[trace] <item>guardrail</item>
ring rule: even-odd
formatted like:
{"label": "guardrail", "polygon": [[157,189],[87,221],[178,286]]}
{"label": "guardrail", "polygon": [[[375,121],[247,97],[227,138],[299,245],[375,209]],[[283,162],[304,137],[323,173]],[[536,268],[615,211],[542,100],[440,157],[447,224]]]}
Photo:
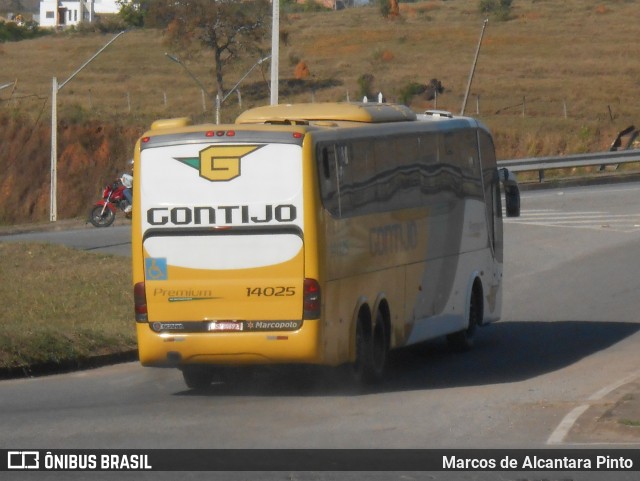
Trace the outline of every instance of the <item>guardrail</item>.
{"label": "guardrail", "polygon": [[540,182],[544,182],[544,170],[556,169],[580,167],[614,165],[627,163],[640,162],[640,149],[634,149],[630,150],[612,151],[596,153],[592,153],[562,156],[556,157],[542,157],[518,159],[498,161],[498,167],[505,167],[514,172],[538,171]]}

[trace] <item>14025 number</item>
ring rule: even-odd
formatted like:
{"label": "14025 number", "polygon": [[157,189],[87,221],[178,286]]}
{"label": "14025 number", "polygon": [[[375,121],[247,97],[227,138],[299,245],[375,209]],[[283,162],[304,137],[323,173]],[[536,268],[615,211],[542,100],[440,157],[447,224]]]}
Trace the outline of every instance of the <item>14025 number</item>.
{"label": "14025 number", "polygon": [[295,291],[295,287],[291,286],[289,287],[281,286],[277,286],[273,287],[269,286],[270,287],[247,287],[247,297],[259,296],[270,297],[281,297],[294,296],[296,292]]}

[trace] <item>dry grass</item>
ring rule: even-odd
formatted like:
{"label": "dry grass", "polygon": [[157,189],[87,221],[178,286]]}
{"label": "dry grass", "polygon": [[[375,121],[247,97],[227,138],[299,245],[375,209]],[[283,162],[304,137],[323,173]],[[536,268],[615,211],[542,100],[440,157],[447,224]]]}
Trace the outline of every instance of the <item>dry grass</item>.
{"label": "dry grass", "polygon": [[135,331],[132,310],[133,301],[129,283],[130,259],[83,252],[59,246],[21,243],[0,243],[0,256],[3,260],[0,270],[2,280],[0,287],[0,345],[0,368],[19,368],[35,364],[62,364],[104,354],[117,353],[135,348]]}
{"label": "dry grass", "polygon": [[[606,150],[619,130],[640,122],[640,103],[636,101],[640,78],[640,24],[636,22],[637,2],[629,0],[515,0],[510,21],[489,21],[465,113],[482,119],[496,135],[498,159],[565,154]],[[365,74],[374,75],[373,88],[393,102],[410,82],[427,84],[433,77],[441,81],[446,91],[438,97],[437,107],[460,113],[470,69],[483,21],[476,1],[433,0],[401,5],[401,17],[391,20],[382,18],[377,6],[334,11],[282,14],[280,27],[288,33],[286,45],[281,45],[279,102],[359,100],[358,78]],[[60,212],[65,217],[81,215],[108,177],[124,167],[131,154],[134,137],[158,118],[190,115],[195,122],[214,120],[212,98],[206,98],[204,111],[200,89],[179,65],[167,59],[161,31],[129,31],[108,48],[58,93],[58,112],[62,132],[59,141],[59,179],[70,181],[63,189],[74,194]],[[0,84],[18,79],[17,90],[0,90],[0,124],[11,128],[0,132],[0,197],[0,223],[42,220],[47,214],[51,79],[54,75],[63,82],[113,36],[76,33],[2,45]],[[241,86],[242,107],[234,94],[222,105],[222,121],[230,122],[245,108],[269,103],[269,66],[267,62],[250,73]],[[106,137],[99,148],[80,138],[86,132],[73,126],[111,125],[109,132],[129,129],[117,142]],[[215,91],[210,54],[198,59],[186,59],[186,65],[207,86],[209,95]],[[245,52],[243,58],[226,72],[225,82],[228,89],[264,54]],[[307,65],[310,76],[296,84],[290,81],[300,60]],[[410,104],[417,112],[437,105],[417,95]],[[26,181],[21,178],[23,171],[34,172]],[[97,158],[99,170],[89,161],[81,160]],[[23,209],[19,216],[5,209]],[[71,182],[70,165],[75,177]],[[23,206],[19,199],[30,200]],[[123,148],[125,140],[132,148]]]}
{"label": "dry grass", "polygon": [[[636,2],[621,0],[519,0],[514,2],[513,19],[506,22],[489,21],[466,113],[479,116],[503,137],[509,137],[508,146],[498,145],[501,158],[527,155],[531,152],[553,154],[605,147],[614,132],[638,120],[640,106],[634,100],[640,77],[638,22],[628,21],[637,15]],[[438,106],[459,113],[483,19],[474,2],[432,1],[401,5],[401,16],[393,21],[381,18],[377,6],[283,16],[281,27],[289,32],[288,45],[281,48],[281,78],[294,78],[294,69],[283,60],[294,56],[307,63],[313,81],[336,80],[341,84],[332,88],[309,90],[301,94],[280,93],[280,102],[354,99],[358,93],[357,78],[366,72],[375,75],[374,87],[392,101],[409,81],[427,83],[432,77],[441,80],[447,91],[438,99]],[[191,114],[198,120],[213,117],[211,101],[207,99],[207,112],[203,114],[200,90],[179,66],[165,58],[160,31],[133,31],[121,37],[59,93],[60,114],[125,120],[145,126],[156,117]],[[18,79],[18,89],[13,96],[35,95],[12,104],[33,110],[50,96],[52,75],[64,80],[111,37],[107,35],[84,35],[76,34],[3,45],[2,57],[5,80]],[[258,68],[245,80],[244,107],[268,102],[268,65],[262,73]],[[188,67],[213,91],[212,71],[209,58],[187,61]],[[243,58],[225,78],[228,88],[259,58],[257,54]],[[223,107],[223,120],[231,121],[240,110],[235,95],[228,98]],[[412,106],[417,110],[433,107],[433,103],[416,98]],[[543,137],[542,144],[532,150],[526,136]],[[586,143],[579,135],[584,125],[595,133]],[[523,97],[527,106],[523,116]]]}

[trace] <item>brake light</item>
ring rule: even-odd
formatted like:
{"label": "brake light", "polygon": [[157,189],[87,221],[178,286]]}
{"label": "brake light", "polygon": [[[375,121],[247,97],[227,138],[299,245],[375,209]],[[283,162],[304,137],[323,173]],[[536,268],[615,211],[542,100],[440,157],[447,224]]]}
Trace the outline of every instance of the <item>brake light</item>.
{"label": "brake light", "polygon": [[141,282],[134,285],[134,304],[135,318],[136,322],[148,322],[147,303],[146,298],[146,294],[145,283]]}
{"label": "brake light", "polygon": [[223,131],[225,130],[220,130],[216,131],[206,131],[205,134],[206,137],[214,137],[216,136],[221,137],[223,136],[232,137],[236,135],[236,132],[233,130]]}
{"label": "brake light", "polygon": [[303,319],[316,319],[320,317],[321,307],[320,285],[317,280],[313,279],[305,278],[304,281],[303,310]]}

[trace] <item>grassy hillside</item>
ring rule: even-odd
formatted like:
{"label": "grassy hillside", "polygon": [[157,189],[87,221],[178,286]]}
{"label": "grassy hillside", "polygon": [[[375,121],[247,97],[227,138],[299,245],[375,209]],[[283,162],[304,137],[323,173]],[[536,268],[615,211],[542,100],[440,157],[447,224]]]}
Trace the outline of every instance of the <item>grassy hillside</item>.
{"label": "grassy hillside", "polygon": [[[487,123],[496,136],[499,159],[605,150],[618,130],[640,121],[640,105],[636,100],[640,74],[637,2],[629,0],[515,0],[509,22],[489,20],[466,111]],[[359,78],[366,73],[373,76],[373,89],[394,102],[411,81],[424,84],[436,77],[446,89],[438,98],[437,107],[459,113],[484,16],[478,12],[478,0],[436,0],[401,4],[401,16],[395,20],[382,19],[377,6],[335,11],[282,15],[281,24],[288,43],[281,45],[279,102],[289,102],[360,99]],[[134,137],[157,118],[188,115],[196,121],[214,120],[211,98],[203,99],[198,87],[180,66],[166,59],[161,31],[131,31],[122,36],[58,93],[58,114],[63,132],[59,147],[59,178],[69,178],[73,166],[74,180],[64,187],[74,198],[59,212],[61,217],[82,215],[106,178],[124,167],[132,149]],[[51,77],[63,81],[113,36],[78,33],[0,45],[0,85],[17,79],[17,88],[0,90],[0,116],[2,120],[0,151],[0,210],[0,223],[46,219],[48,188]],[[269,103],[268,63],[248,76],[241,86],[242,108],[235,93],[223,103],[222,121],[232,121],[243,108]],[[185,60],[188,67],[214,93],[211,58]],[[259,59],[255,55],[246,57],[225,74],[228,89]],[[32,192],[30,204],[23,207],[18,217],[5,209],[24,200],[16,192]],[[293,81],[295,65],[303,59],[312,75],[304,81]],[[437,105],[418,95],[410,103],[417,112]],[[90,139],[92,132],[106,137],[100,142]],[[28,162],[29,179],[20,175]],[[112,139],[104,132],[112,132],[120,138]]]}

